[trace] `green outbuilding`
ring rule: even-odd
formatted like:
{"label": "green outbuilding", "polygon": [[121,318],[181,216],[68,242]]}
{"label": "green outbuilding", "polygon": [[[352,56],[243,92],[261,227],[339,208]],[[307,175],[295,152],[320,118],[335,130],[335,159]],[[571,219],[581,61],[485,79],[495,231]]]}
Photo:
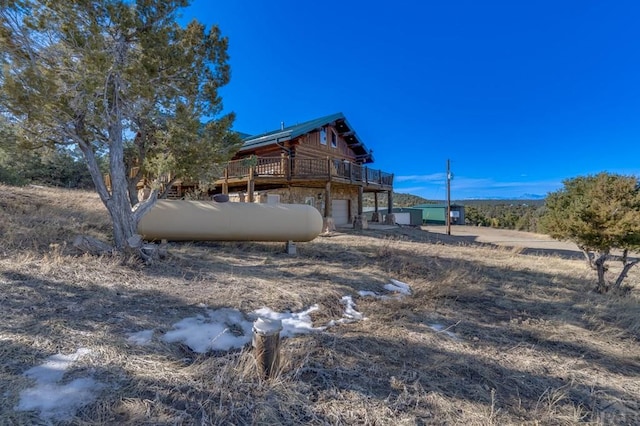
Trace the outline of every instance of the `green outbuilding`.
{"label": "green outbuilding", "polygon": [[[430,225],[446,225],[447,204],[419,204],[421,205],[412,206],[412,209],[420,209],[422,212],[422,223]],[[464,225],[465,221],[464,206],[457,204],[451,204],[451,225]]]}
{"label": "green outbuilding", "polygon": [[[418,226],[422,225],[422,210],[417,208],[396,207],[391,210],[395,217],[395,223],[399,225],[403,225]],[[372,220],[373,212],[373,208],[365,208],[364,213],[370,223]],[[380,220],[385,223],[385,218],[387,213],[386,207],[382,211],[383,218]]]}

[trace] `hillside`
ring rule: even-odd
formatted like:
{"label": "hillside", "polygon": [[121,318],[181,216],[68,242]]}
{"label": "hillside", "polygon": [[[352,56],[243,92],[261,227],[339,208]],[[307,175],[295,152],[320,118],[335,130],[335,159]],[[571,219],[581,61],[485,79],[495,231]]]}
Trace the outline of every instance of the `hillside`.
{"label": "hillside", "polygon": [[[393,205],[397,207],[408,207],[429,202],[430,201],[417,195],[399,193],[393,192]],[[363,205],[366,207],[371,207],[375,206],[373,194],[367,193],[363,197]],[[387,199],[386,195],[378,195],[378,200],[379,206],[387,206]]]}
{"label": "hillside", "polygon": [[[282,243],[169,243],[169,254],[163,262],[145,266],[130,258],[88,256],[75,252],[69,243],[77,232],[108,240],[109,228],[105,210],[94,193],[43,188],[0,187],[0,302],[3,318],[0,324],[0,424],[66,425],[215,424],[473,424],[477,425],[544,424],[638,424],[640,420],[640,323],[640,272],[632,270],[627,280],[635,288],[626,300],[590,293],[595,279],[580,258],[532,254],[521,247],[512,248],[405,227],[356,232],[347,228],[298,245],[298,256],[285,255]],[[284,317],[288,322],[281,344],[281,364],[275,379],[258,378],[250,332],[256,314]]]}
{"label": "hillside", "polygon": [[[538,221],[544,205],[544,199],[470,199],[468,200],[452,200],[451,203],[465,206],[465,223],[473,226],[481,226],[532,232],[538,232]],[[442,200],[428,200],[418,196],[407,194],[393,193],[393,203],[395,207],[411,207],[416,205],[429,203],[442,204],[446,202]],[[363,201],[364,207],[371,207],[375,206],[373,194],[365,194]],[[387,196],[378,196],[378,206],[383,209],[387,204]]]}
{"label": "hillside", "polygon": [[[473,199],[451,200],[451,204],[458,204],[466,206],[535,206],[539,207],[544,205],[544,199],[537,198],[535,199]],[[441,204],[446,203],[446,200],[431,200],[412,194],[399,193],[393,192],[393,200],[394,206],[401,207],[409,207],[421,204],[429,204],[427,203]],[[364,206],[369,207],[374,206],[374,196],[370,193],[366,193],[363,198]],[[378,195],[378,204],[386,206],[387,200],[386,195]]]}

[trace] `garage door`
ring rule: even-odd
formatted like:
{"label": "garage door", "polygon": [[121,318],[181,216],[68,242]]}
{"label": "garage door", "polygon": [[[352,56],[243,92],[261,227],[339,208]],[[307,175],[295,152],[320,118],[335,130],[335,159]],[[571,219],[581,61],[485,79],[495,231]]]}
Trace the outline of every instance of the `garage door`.
{"label": "garage door", "polygon": [[349,223],[349,205],[348,200],[332,200],[332,215],[335,225],[344,225]]}
{"label": "garage door", "polygon": [[411,224],[411,220],[410,213],[406,212],[402,213],[394,213],[395,217],[395,221],[397,224],[404,225],[409,225]]}

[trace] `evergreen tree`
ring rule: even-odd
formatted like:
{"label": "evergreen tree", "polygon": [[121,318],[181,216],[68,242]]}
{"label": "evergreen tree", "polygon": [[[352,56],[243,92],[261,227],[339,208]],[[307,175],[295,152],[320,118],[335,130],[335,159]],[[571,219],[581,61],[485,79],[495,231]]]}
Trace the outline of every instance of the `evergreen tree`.
{"label": "evergreen tree", "polygon": [[[239,145],[239,138],[229,131],[234,118],[232,114],[222,115],[222,102],[217,90],[229,81],[227,40],[215,26],[208,30],[195,20],[182,28],[176,21],[177,12],[188,5],[188,0],[86,0],[66,1],[44,0],[6,0],[0,10],[0,98],[7,109],[6,116],[21,129],[21,138],[28,142],[77,147],[82,153],[95,186],[112,219],[114,245],[118,250],[137,249],[140,243],[135,237],[138,221],[155,202],[159,186],[155,185],[150,198],[132,208],[135,197],[129,191],[146,170],[159,179],[169,171],[172,179],[206,179],[215,163],[228,159]],[[105,184],[98,162],[103,152],[108,159],[111,187]],[[134,163],[139,164],[139,174],[130,179],[128,167]],[[210,121],[203,125],[201,121],[204,116]]]}
{"label": "evergreen tree", "polygon": [[22,180],[18,173],[16,173],[15,167],[14,154],[16,147],[16,142],[15,129],[0,115],[0,182],[14,185],[21,184]]}
{"label": "evergreen tree", "polygon": [[[597,292],[604,293],[613,288],[619,289],[630,268],[638,263],[640,259],[632,259],[628,257],[629,251],[640,249],[640,186],[637,177],[603,173],[594,176],[578,177],[564,181],[564,188],[547,196],[545,213],[541,218],[541,224],[546,233],[557,239],[572,241],[583,251],[589,265],[598,272]],[[608,268],[606,264],[612,257],[611,251],[615,249],[622,250],[622,256],[618,257],[623,264],[623,269],[613,284],[606,281],[605,274]]]}

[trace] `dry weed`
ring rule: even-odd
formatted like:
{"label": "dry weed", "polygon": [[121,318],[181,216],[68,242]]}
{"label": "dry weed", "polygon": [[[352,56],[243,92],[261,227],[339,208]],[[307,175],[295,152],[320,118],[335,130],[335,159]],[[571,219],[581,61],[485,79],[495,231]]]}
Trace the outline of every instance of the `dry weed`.
{"label": "dry weed", "polygon": [[[144,265],[113,257],[94,257],[77,254],[68,244],[78,232],[109,239],[107,215],[95,194],[43,188],[0,187],[0,228],[4,234],[0,248],[0,303],[4,320],[0,324],[0,424],[48,424],[34,412],[15,411],[21,392],[33,384],[22,373],[55,353],[71,353],[84,346],[92,353],[68,371],[65,380],[89,374],[106,386],[97,401],[82,408],[66,423],[79,425],[200,424],[497,424],[637,424],[640,419],[640,380],[638,271],[632,270],[628,280],[636,286],[627,298],[589,293],[592,278],[580,259],[533,254],[521,249],[506,249],[438,237],[418,229],[351,231],[345,229],[298,246],[298,256],[286,256],[281,243],[169,243],[169,255],[162,263]],[[259,378],[251,348],[225,353],[195,354],[185,345],[164,343],[161,336],[181,319],[202,313],[204,308],[233,307],[246,313],[264,306],[281,311],[297,311],[318,303],[320,309],[313,313],[314,325],[323,325],[342,316],[341,296],[351,295],[366,319],[283,341],[281,348],[283,361],[274,380]],[[386,295],[384,288],[391,278],[411,284],[413,295],[383,300],[357,296],[362,289]],[[128,333],[153,329],[155,337],[145,346],[134,345],[126,340]]]}

